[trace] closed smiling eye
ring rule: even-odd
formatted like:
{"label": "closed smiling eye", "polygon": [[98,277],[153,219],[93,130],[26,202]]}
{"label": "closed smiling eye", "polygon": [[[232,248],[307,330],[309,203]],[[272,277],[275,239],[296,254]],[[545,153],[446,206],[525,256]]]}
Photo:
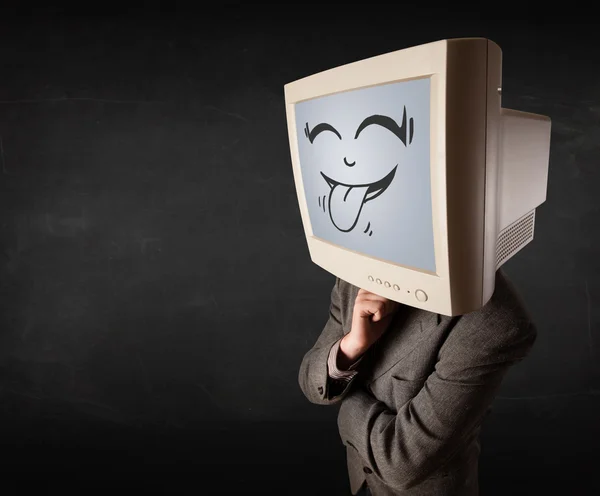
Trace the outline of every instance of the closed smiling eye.
{"label": "closed smiling eye", "polygon": [[312,144],[317,136],[321,133],[325,131],[329,131],[333,133],[341,140],[342,138],[339,132],[331,125],[327,123],[321,123],[317,125],[311,130],[309,128],[307,122],[304,131],[306,136],[309,140],[311,144]]}
{"label": "closed smiling eye", "polygon": [[412,117],[410,119],[407,127],[407,121],[406,108],[404,106],[402,122],[399,126],[397,122],[388,116],[380,115],[373,115],[366,118],[359,126],[356,132],[355,139],[357,139],[362,131],[369,126],[374,125],[380,126],[388,130],[398,137],[406,147],[407,143],[407,133],[408,135],[408,142],[411,143],[414,131],[414,122]]}

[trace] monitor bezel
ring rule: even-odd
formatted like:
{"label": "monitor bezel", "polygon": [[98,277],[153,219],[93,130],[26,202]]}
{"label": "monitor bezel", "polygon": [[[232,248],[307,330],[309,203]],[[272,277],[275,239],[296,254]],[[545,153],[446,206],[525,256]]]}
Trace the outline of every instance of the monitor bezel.
{"label": "monitor bezel", "polygon": [[[334,68],[285,85],[286,112],[293,172],[301,216],[310,253],[313,262],[350,283],[402,303],[430,310],[434,308],[450,308],[449,273],[447,219],[445,136],[446,108],[446,39],[381,55]],[[295,115],[295,105],[300,102],[329,95],[370,87],[423,78],[430,78],[430,180],[433,230],[436,273],[401,265],[357,252],[314,236],[304,193],[298,148],[298,137]],[[427,295],[427,301],[419,301],[415,296],[419,289]],[[360,264],[355,263],[357,256],[362,258]],[[393,289],[396,284],[401,290]]]}

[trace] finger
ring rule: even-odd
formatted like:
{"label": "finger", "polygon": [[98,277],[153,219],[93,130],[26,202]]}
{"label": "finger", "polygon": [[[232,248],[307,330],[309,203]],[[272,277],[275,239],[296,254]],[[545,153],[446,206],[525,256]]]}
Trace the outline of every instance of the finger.
{"label": "finger", "polygon": [[393,308],[390,301],[388,299],[374,295],[374,297],[364,301],[368,301],[368,305],[375,310],[379,310],[380,314],[381,314],[379,318],[381,318],[385,316],[391,312]]}
{"label": "finger", "polygon": [[384,301],[385,299],[380,296],[376,294],[366,291],[357,295],[357,299],[364,301],[372,302],[375,301]]}
{"label": "finger", "polygon": [[363,303],[362,309],[366,316],[373,318],[373,321],[377,321],[385,316],[385,304],[380,300],[368,300]]}
{"label": "finger", "polygon": [[375,318],[372,319],[373,323],[380,323],[385,322],[390,320],[393,316],[392,314],[386,314],[376,320],[375,319]]}

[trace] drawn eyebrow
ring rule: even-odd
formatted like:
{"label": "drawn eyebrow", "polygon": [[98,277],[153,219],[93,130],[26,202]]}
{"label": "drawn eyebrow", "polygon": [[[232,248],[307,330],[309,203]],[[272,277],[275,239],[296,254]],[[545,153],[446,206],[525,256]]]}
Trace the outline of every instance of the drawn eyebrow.
{"label": "drawn eyebrow", "polygon": [[340,140],[342,139],[340,133],[331,125],[327,123],[321,123],[317,125],[311,130],[310,130],[307,122],[304,131],[306,136],[309,140],[311,144],[312,144],[317,135],[324,131],[330,131],[337,135]]}
{"label": "drawn eyebrow", "polygon": [[[364,119],[362,123],[359,126],[356,132],[355,139],[357,139],[360,133],[367,127],[371,125],[378,125],[387,129],[397,136],[406,147],[407,128],[406,123],[406,107],[404,107],[402,121],[402,125],[400,126],[390,117],[382,115],[373,115]],[[410,129],[411,141],[412,141],[413,127],[413,120],[411,117],[410,122],[411,131]]]}

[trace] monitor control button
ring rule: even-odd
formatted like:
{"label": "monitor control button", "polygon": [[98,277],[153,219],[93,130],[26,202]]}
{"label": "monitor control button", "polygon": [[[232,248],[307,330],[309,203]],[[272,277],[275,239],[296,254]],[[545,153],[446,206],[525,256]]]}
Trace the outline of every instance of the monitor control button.
{"label": "monitor control button", "polygon": [[382,284],[382,283],[381,279],[377,278],[376,281],[378,284]]}
{"label": "monitor control button", "polygon": [[422,302],[426,302],[428,299],[428,297],[426,293],[422,290],[419,289],[415,291],[415,295],[418,301]]}
{"label": "monitor control button", "polygon": [[372,283],[374,280],[373,276],[369,275],[368,278]]}
{"label": "monitor control button", "polygon": [[400,287],[396,284],[394,284],[393,287],[396,291],[399,291],[400,289]]}
{"label": "monitor control button", "polygon": [[391,286],[389,282],[387,281],[386,282],[385,280],[384,285],[388,288]]}

